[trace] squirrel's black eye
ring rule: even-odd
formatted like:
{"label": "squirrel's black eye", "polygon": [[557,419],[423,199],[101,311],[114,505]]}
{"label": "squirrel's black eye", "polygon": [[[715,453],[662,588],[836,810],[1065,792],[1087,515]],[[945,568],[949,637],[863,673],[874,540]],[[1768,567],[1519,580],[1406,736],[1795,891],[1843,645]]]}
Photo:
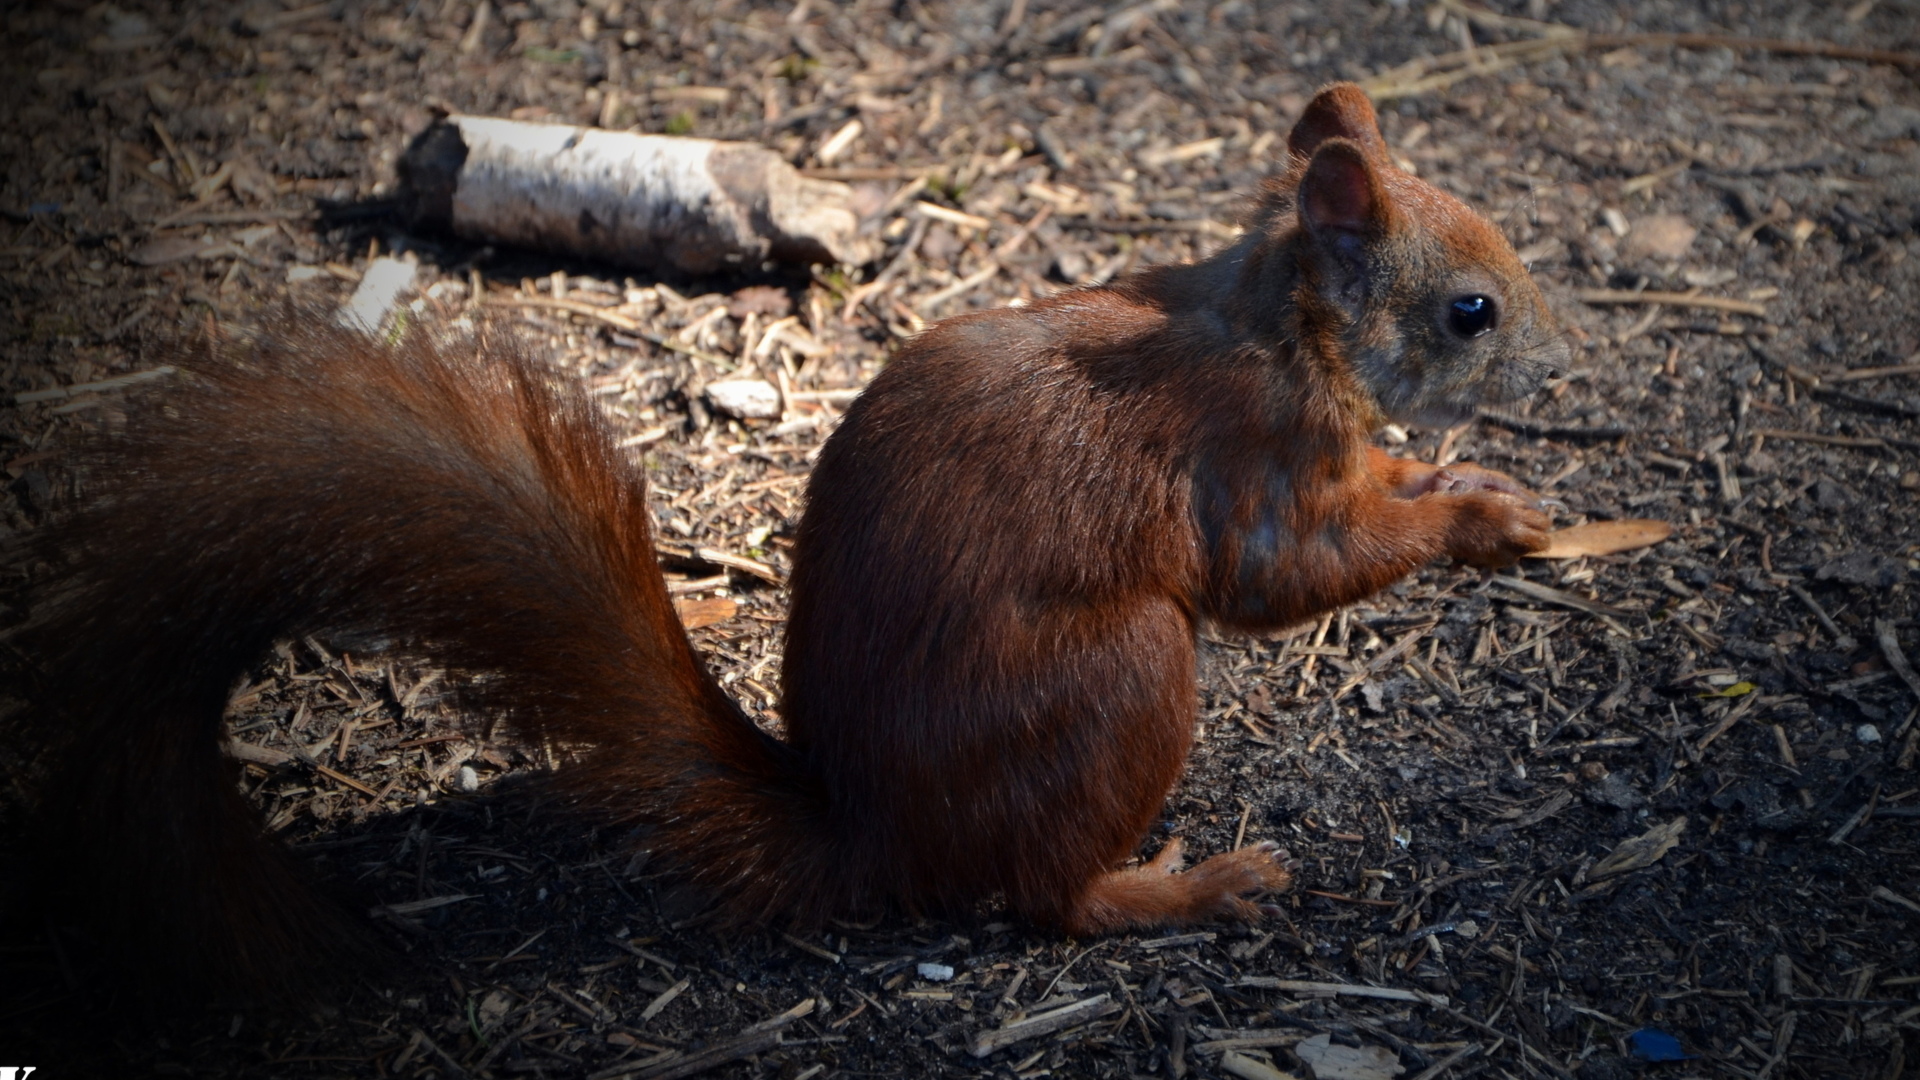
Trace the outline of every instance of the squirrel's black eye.
{"label": "squirrel's black eye", "polygon": [[1475,294],[1456,298],[1450,304],[1448,314],[1448,325],[1453,332],[1465,338],[1476,337],[1490,330],[1496,321],[1497,309],[1493,299],[1484,295]]}

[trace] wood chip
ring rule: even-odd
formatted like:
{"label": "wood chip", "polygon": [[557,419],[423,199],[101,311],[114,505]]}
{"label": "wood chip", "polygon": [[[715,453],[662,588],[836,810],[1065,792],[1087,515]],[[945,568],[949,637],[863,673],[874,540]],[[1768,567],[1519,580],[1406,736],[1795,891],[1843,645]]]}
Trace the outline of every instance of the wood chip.
{"label": "wood chip", "polygon": [[1623,519],[1608,521],[1598,521],[1553,532],[1549,536],[1550,544],[1546,549],[1533,553],[1528,557],[1543,559],[1563,559],[1587,556],[1608,555],[1650,546],[1665,540],[1672,534],[1672,527],[1668,522],[1646,519]]}
{"label": "wood chip", "polygon": [[1448,1004],[1446,996],[1422,991],[1339,983],[1283,979],[1263,976],[1247,976],[1236,981],[1235,986],[1258,989],[1270,989],[1299,994],[1352,996],[1444,1006]]}
{"label": "wood chip", "polygon": [[229,739],[224,745],[226,755],[235,760],[275,768],[286,765],[294,760],[294,755],[277,749]]}
{"label": "wood chip", "polygon": [[[1434,1080],[1451,1067],[1469,1057],[1481,1052],[1485,1049],[1484,1044],[1474,1043],[1457,1050],[1414,1076],[1409,1080]],[[1575,1006],[1575,1012],[1591,1012]]]}
{"label": "wood chip", "polygon": [[1299,1043],[1294,1051],[1311,1069],[1316,1080],[1392,1080],[1404,1071],[1398,1063],[1398,1055],[1387,1049],[1375,1046],[1352,1047],[1333,1043],[1329,1034],[1321,1033]]}
{"label": "wood chip", "polygon": [[703,561],[743,572],[776,585],[785,583],[783,575],[773,567],[753,559],[728,553],[714,548],[703,547],[696,550],[697,557]]}
{"label": "wood chip", "polygon": [[1134,948],[1146,951],[1214,941],[1217,937],[1216,932],[1200,932],[1186,933],[1133,943]]}
{"label": "wood chip", "polygon": [[795,1008],[747,1028],[734,1037],[691,1053],[677,1051],[643,1062],[631,1064],[590,1074],[589,1080],[680,1080],[771,1049],[782,1042],[784,1028],[800,1017],[812,1012],[815,1000],[809,997]]}
{"label": "wood chip", "polygon": [[383,915],[409,916],[474,898],[473,894],[450,894],[425,899],[375,906],[369,910],[369,914],[375,917]]}
{"label": "wood chip", "polygon": [[1920,905],[1882,885],[1874,888],[1870,894],[1873,898],[1888,902],[1920,914]]}
{"label": "wood chip", "polygon": [[1163,149],[1143,151],[1139,154],[1139,162],[1146,167],[1157,167],[1191,160],[1205,156],[1218,157],[1226,142],[1225,137],[1211,137]]}
{"label": "wood chip", "polygon": [[922,200],[915,202],[914,209],[920,215],[951,224],[983,231],[991,228],[993,222],[988,219]]}
{"label": "wood chip", "polygon": [[643,1024],[652,1020],[670,1003],[690,987],[690,980],[684,978],[659,994],[640,1012],[639,1020]]}
{"label": "wood chip", "polygon": [[1260,1060],[1240,1053],[1229,1051],[1223,1055],[1220,1064],[1223,1070],[1243,1080],[1296,1080],[1295,1074],[1282,1071]]}
{"label": "wood chip", "polygon": [[1634,617],[1635,613],[1594,601],[1522,578],[1496,574],[1491,581],[1514,591],[1540,601],[1588,613],[1617,619]]}
{"label": "wood chip", "polygon": [[1624,841],[1588,871],[1588,880],[1595,881],[1651,866],[1677,845],[1680,836],[1686,828],[1686,818],[1683,814],[1668,823],[1656,826],[1640,836]]}
{"label": "wood chip", "polygon": [[1120,1010],[1120,1005],[1110,1000],[1110,995],[1103,993],[1082,1000],[1029,1016],[996,1029],[975,1034],[969,1046],[969,1051],[975,1058],[983,1058],[998,1050],[1025,1040],[1053,1033],[1075,1025],[1107,1016]]}
{"label": "wood chip", "polygon": [[1291,1046],[1310,1036],[1311,1032],[1298,1029],[1227,1029],[1205,1028],[1201,1031],[1209,1039],[1192,1047],[1199,1053],[1219,1053],[1239,1049]]}
{"label": "wood chip", "polygon": [[674,606],[684,629],[691,631],[724,622],[732,618],[738,613],[739,605],[736,601],[723,597],[696,599],[682,597],[675,599]]}
{"label": "wood chip", "polygon": [[372,798],[378,798],[380,794],[374,789],[344,774],[323,765],[314,764],[315,771],[326,777],[362,793]]}

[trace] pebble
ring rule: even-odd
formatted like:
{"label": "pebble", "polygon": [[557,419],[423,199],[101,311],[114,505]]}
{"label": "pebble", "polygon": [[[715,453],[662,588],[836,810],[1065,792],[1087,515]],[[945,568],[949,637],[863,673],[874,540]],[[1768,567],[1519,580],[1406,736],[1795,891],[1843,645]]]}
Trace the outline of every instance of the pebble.
{"label": "pebble", "polygon": [[780,394],[776,388],[764,380],[750,379],[733,379],[713,382],[706,386],[705,393],[715,410],[727,415],[742,419],[764,419],[777,418],[781,412]]}

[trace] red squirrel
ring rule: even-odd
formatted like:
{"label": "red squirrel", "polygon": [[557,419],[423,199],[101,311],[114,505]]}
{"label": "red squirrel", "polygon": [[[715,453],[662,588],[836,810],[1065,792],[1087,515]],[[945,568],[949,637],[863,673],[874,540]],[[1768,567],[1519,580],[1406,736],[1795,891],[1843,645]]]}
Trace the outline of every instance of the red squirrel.
{"label": "red squirrel", "polygon": [[1455,424],[1481,402],[1530,394],[1568,352],[1540,295],[1500,232],[1456,200],[1393,166],[1364,93],[1341,83],[1319,93],[1290,134],[1288,167],[1264,186],[1245,237],[1213,257],[940,323],[904,345],[830,436],[811,477],[797,538],[782,676],[784,739],[761,731],[720,688],[687,641],[656,565],[643,482],[588,398],[497,336],[444,341],[418,329],[391,345],[310,319],[179,350],[186,384],[95,450],[96,499],[42,541],[60,582],[25,636],[43,670],[64,755],[45,782],[43,848],[73,913],[140,961],[218,982],[269,986],[305,951],[353,939],[353,922],[316,898],[259,830],[222,755],[222,707],[234,682],[282,638],[338,632],[386,638],[470,676],[473,706],[570,752],[552,781],[590,812],[646,826],[645,840],[732,921],[802,923],[879,909],[948,913],[996,897],[1031,921],[1075,936],[1259,915],[1252,898],[1290,883],[1284,857],[1270,843],[1215,855],[1182,872],[1178,840],[1145,865],[1127,867],[1184,766],[1196,713],[1195,639],[1199,625],[1275,629],[1362,598],[1437,557],[1496,567],[1543,546],[1548,520],[1517,482],[1486,470],[1396,459],[1368,442],[1385,421]]}

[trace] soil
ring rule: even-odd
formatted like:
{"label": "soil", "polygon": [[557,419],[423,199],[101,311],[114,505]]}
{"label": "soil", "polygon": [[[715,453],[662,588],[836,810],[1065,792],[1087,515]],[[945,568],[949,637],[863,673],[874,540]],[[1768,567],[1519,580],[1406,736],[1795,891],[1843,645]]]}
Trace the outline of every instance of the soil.
{"label": "soil", "polygon": [[[850,1076],[1317,1076],[1902,1077],[1920,1055],[1918,696],[1896,656],[1920,657],[1912,572],[1919,567],[1920,99],[1912,64],[1624,38],[1531,52],[1422,87],[1405,62],[1540,36],[1528,18],[1610,34],[1725,34],[1878,49],[1920,49],[1911,4],[1502,2],[1498,19],[1402,3],[973,3],[512,2],[342,0],[287,7],[129,3],[5,5],[0,200],[0,393],[30,396],[0,412],[0,536],[26,535],[77,494],[61,447],[154,395],[84,384],[146,369],[150,347],[204,325],[258,321],[284,298],[338,306],[376,254],[418,258],[416,322],[492,319],[515,327],[594,392],[645,455],[671,573],[704,654],[740,700],[771,718],[784,591],[697,555],[713,547],[783,570],[810,460],[845,400],[924,321],[1204,254],[1222,245],[1308,95],[1328,79],[1373,77],[1387,140],[1407,166],[1490,214],[1529,260],[1577,345],[1574,368],[1535,398],[1453,432],[1385,432],[1395,452],[1501,468],[1563,500],[1562,523],[1643,516],[1673,523],[1670,540],[1626,555],[1528,563],[1494,578],[1438,565],[1321,623],[1263,639],[1208,635],[1192,763],[1142,854],[1179,835],[1194,856],[1273,838],[1301,861],[1300,885],[1264,924],[1069,941],[986,910],[953,924],[894,917],[811,935],[715,931],[626,840],[547,807],[537,795],[546,752],[493,737],[421,666],[319,640],[287,643],[236,693],[231,720],[265,824],[377,918],[402,962],[365,968],[320,1009],[290,1013],[244,1001],[171,1006],[112,993],[59,918],[8,927],[0,1060],[41,1076],[654,1076]],[[438,108],[761,141],[816,175],[849,181],[885,251],[874,265],[683,279],[411,233],[391,212],[395,158]],[[731,373],[782,379],[796,392],[780,420],[738,421],[710,409],[703,386]],[[1017,1018],[1098,998],[1069,1024],[975,1058],[971,1041]],[[0,746],[0,825],[16,836],[31,807],[27,746]],[[1586,303],[1583,290],[1693,290],[1732,308]],[[9,568],[0,622],[22,622],[34,567]],[[643,327],[525,304],[555,292]],[[1275,979],[1405,991],[1397,997],[1335,996]],[[749,1026],[799,1007],[778,1037],[738,1042]],[[984,229],[913,210],[919,200],[986,220]],[[862,127],[829,162],[819,154],[854,119]],[[753,349],[789,313],[783,345]]]}

